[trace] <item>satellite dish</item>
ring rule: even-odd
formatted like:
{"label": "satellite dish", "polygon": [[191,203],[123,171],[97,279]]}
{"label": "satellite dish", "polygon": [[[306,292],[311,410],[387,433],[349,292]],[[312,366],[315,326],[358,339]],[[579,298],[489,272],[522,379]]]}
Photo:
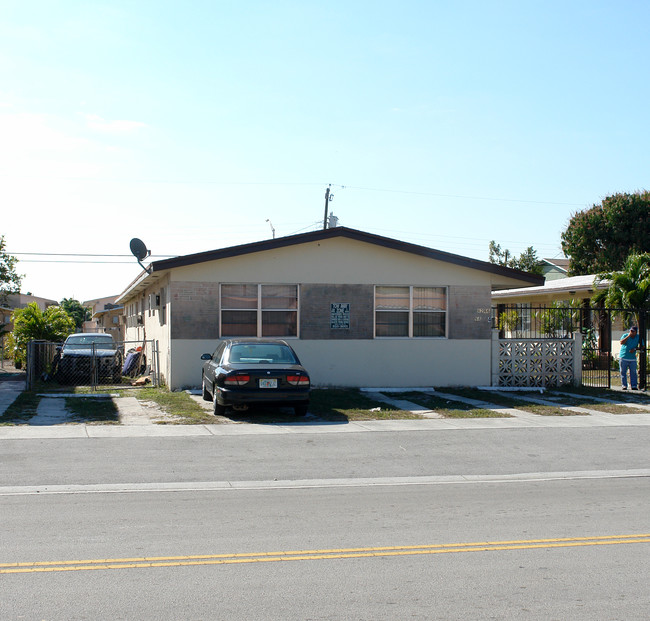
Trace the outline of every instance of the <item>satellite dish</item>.
{"label": "satellite dish", "polygon": [[130,242],[130,249],[133,255],[140,261],[141,261],[148,257],[150,253],[147,248],[143,241],[137,238],[133,238]]}
{"label": "satellite dish", "polygon": [[150,256],[151,252],[147,248],[145,244],[141,240],[137,238],[133,238],[130,242],[130,249],[132,253],[136,258],[141,267],[147,272],[151,274],[151,267],[147,268],[142,264],[142,260]]}

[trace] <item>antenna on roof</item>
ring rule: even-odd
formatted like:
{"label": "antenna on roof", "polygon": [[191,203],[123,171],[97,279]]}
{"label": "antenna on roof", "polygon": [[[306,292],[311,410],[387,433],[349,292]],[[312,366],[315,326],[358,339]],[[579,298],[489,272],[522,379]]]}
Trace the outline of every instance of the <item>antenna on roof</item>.
{"label": "antenna on roof", "polygon": [[130,249],[132,253],[136,258],[141,267],[148,273],[150,274],[152,270],[151,266],[145,267],[141,261],[150,256],[151,252],[141,240],[137,238],[133,238],[130,242]]}
{"label": "antenna on roof", "polygon": [[275,230],[270,220],[271,219],[266,219],[266,222],[268,222],[272,231],[273,240],[274,238],[275,240]]}

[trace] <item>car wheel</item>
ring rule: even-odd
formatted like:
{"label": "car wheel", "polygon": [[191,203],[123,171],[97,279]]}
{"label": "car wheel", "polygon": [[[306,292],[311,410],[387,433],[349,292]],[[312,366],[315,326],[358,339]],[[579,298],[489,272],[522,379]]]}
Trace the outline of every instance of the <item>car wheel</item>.
{"label": "car wheel", "polygon": [[299,406],[294,406],[294,412],[296,416],[300,416],[301,417],[306,415],[308,411],[308,406],[306,405],[297,405]]}
{"label": "car wheel", "polygon": [[217,390],[213,388],[213,398],[212,396],[214,414],[217,415],[221,415],[225,414],[226,408],[225,406],[219,404],[217,400]]}
{"label": "car wheel", "polygon": [[202,380],[202,396],[203,400],[208,401],[212,401],[212,395],[207,391],[206,386],[205,378],[203,375]]}

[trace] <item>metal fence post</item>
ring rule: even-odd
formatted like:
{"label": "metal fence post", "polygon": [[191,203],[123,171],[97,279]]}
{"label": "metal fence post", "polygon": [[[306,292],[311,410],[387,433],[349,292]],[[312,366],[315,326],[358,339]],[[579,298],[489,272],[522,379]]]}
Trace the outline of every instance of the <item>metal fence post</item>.
{"label": "metal fence post", "polygon": [[27,345],[26,358],[25,364],[26,378],[26,390],[31,391],[33,387],[34,375],[34,371],[33,367],[35,358],[35,354],[34,350],[35,346],[35,341],[29,341]]}
{"label": "metal fence post", "polygon": [[579,387],[582,385],[582,348],[583,336],[579,331],[575,331],[573,337],[574,341],[573,364],[573,376],[574,374],[573,382],[574,386]]}
{"label": "metal fence post", "polygon": [[154,381],[156,387],[160,386],[160,369],[159,346],[159,341],[155,339],[154,343],[155,353],[155,361],[156,361]]}
{"label": "metal fence post", "polygon": [[646,374],[647,360],[647,353],[646,312],[642,310],[639,313],[639,324],[638,329],[639,339],[639,362],[638,387],[642,390],[646,390],[647,386],[647,378]]}

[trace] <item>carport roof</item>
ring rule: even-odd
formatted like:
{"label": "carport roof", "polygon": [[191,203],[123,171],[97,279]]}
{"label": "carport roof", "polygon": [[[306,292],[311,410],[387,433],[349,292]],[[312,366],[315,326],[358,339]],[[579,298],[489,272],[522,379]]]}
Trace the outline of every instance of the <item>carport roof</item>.
{"label": "carport roof", "polygon": [[536,285],[543,285],[544,277],[486,262],[422,246],[345,227],[335,227],[326,229],[299,234],[187,255],[152,262],[149,267],[149,273],[143,272],[125,290],[117,299],[116,303],[122,303],[133,293],[147,287],[160,277],[162,272],[170,269],[270,250],[333,238],[346,238],[454,264],[467,268],[474,269]]}

